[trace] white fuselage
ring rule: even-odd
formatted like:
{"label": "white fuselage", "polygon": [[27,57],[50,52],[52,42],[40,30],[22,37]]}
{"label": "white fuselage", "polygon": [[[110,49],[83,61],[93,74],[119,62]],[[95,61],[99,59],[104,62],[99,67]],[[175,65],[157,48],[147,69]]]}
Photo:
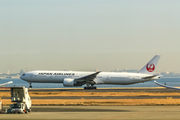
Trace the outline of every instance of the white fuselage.
{"label": "white fuselage", "polygon": [[[93,72],[87,72],[69,71],[31,71],[33,72],[28,72],[20,77],[22,79],[28,82],[45,83],[63,83],[63,82],[65,78],[70,78],[75,79],[91,74],[95,73]],[[125,85],[137,83],[144,82],[152,80],[159,79],[159,76],[157,76],[152,78],[146,79],[142,79],[145,77],[152,76],[148,74],[136,73],[132,73],[114,72],[100,72],[96,77],[94,80],[95,84],[114,84]]]}

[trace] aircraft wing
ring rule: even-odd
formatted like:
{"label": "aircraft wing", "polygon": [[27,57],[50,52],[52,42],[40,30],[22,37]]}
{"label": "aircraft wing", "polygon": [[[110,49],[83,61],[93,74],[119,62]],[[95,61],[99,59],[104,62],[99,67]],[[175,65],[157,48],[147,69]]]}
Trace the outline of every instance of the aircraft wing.
{"label": "aircraft wing", "polygon": [[170,89],[173,89],[180,90],[180,88],[176,88],[171,86],[164,85],[155,81],[153,82],[160,86]]}
{"label": "aircraft wing", "polygon": [[101,71],[97,71],[99,72],[96,72],[92,74],[78,78],[74,79],[77,81],[75,82],[82,83],[82,85],[86,83],[89,83],[93,82],[93,81],[96,77]]}
{"label": "aircraft wing", "polygon": [[14,82],[12,81],[9,82],[1,84],[0,85],[1,86],[5,86],[6,84],[10,84]]}

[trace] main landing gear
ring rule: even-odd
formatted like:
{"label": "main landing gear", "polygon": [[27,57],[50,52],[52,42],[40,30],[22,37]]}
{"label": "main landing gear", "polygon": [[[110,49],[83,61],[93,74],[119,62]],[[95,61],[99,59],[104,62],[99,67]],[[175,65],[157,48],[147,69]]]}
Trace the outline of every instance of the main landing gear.
{"label": "main landing gear", "polygon": [[84,89],[98,89],[95,87],[84,87]]}
{"label": "main landing gear", "polygon": [[92,86],[95,84],[91,84],[91,86],[89,86],[89,84],[85,84],[88,86],[83,88],[86,89],[96,89],[98,88]]}
{"label": "main landing gear", "polygon": [[31,82],[29,82],[29,86],[30,84],[29,89],[33,88],[32,87]]}

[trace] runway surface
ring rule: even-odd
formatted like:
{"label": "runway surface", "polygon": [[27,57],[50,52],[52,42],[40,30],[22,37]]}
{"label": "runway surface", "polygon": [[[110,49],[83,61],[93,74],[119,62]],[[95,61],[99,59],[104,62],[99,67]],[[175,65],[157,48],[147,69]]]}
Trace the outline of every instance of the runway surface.
{"label": "runway surface", "polygon": [[[157,92],[161,93],[165,92],[167,93],[176,92],[180,92],[180,90],[169,89],[163,88],[118,88],[120,89],[116,88],[118,89],[106,88],[107,89],[98,88],[95,90],[84,90],[83,88],[67,89],[68,88],[61,89],[63,88],[56,89],[58,88],[54,89],[50,89],[46,88],[48,89],[29,89],[29,92],[67,92],[65,91],[70,92]],[[10,92],[10,90],[0,90],[0,92]]]}
{"label": "runway surface", "polygon": [[46,119],[50,120],[57,119],[76,119],[80,120],[88,119],[90,120],[95,119],[102,120],[106,120],[117,119],[115,120],[124,119],[148,119],[155,120],[159,119],[164,120],[173,120],[177,119],[178,120],[180,117],[180,106],[32,106],[32,112],[29,114],[0,114],[0,119],[4,120],[11,119],[15,120],[18,119],[32,119],[30,120],[37,119]]}

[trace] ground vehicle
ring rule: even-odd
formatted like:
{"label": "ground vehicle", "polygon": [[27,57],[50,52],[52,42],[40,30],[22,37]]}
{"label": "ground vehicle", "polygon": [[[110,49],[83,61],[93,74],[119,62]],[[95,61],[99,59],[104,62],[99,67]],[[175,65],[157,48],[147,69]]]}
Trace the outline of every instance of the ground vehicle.
{"label": "ground vehicle", "polygon": [[11,109],[7,111],[9,111],[11,113],[26,113],[31,112],[31,101],[30,97],[28,93],[28,89],[24,87],[11,87],[11,102],[14,102],[14,104],[10,105]]}
{"label": "ground vehicle", "polygon": [[14,113],[28,113],[28,111],[25,104],[23,103],[16,103],[12,105],[10,105],[11,109],[11,112]]}

